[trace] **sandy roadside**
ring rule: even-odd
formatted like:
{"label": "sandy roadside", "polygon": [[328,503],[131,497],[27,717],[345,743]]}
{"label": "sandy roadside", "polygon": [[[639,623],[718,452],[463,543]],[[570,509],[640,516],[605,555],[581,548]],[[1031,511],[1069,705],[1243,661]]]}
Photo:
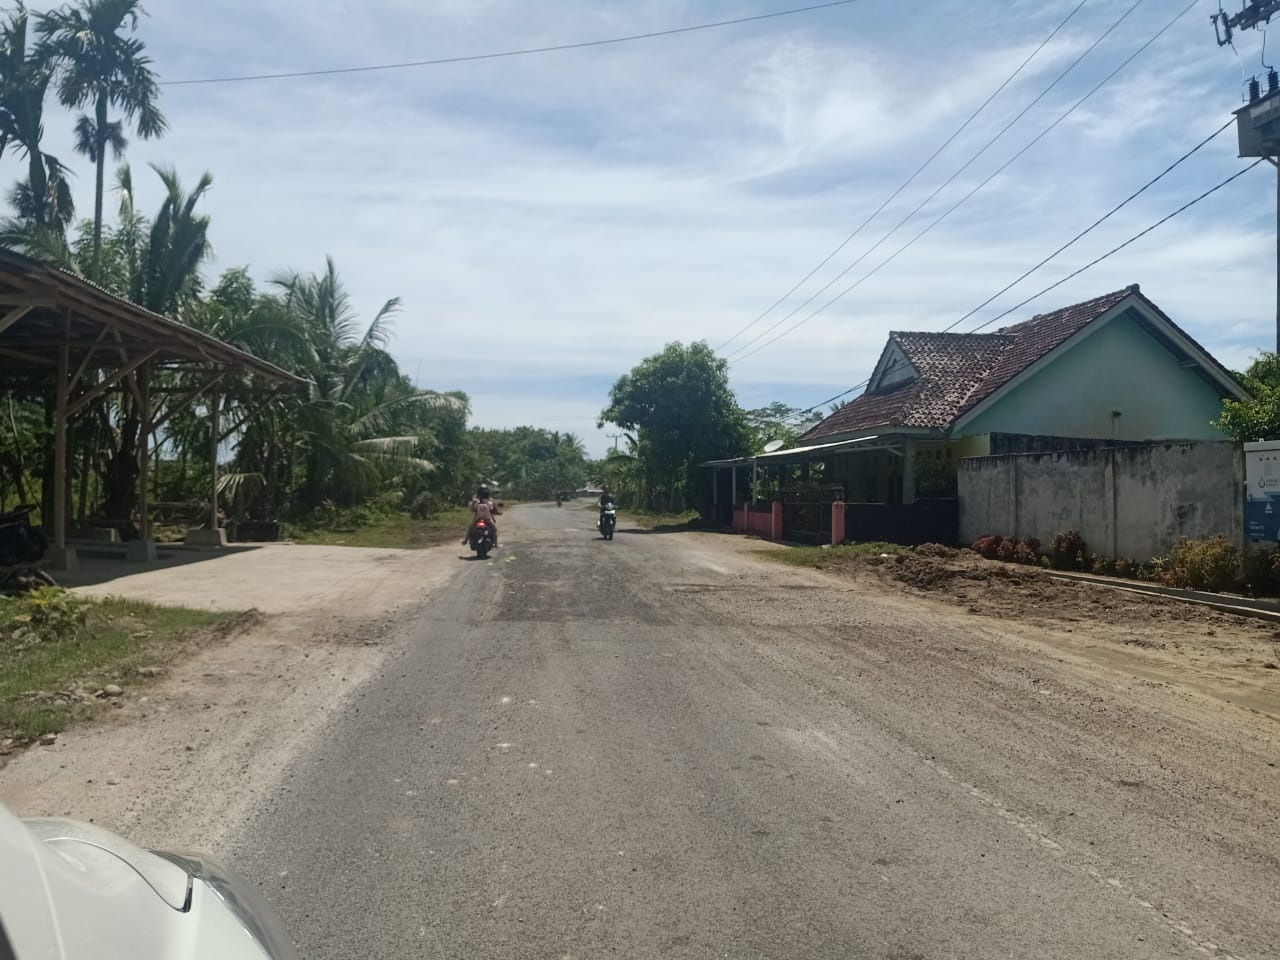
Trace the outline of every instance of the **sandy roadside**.
{"label": "sandy roadside", "polygon": [[54,746],[31,748],[0,770],[0,800],[21,815],[64,815],[100,823],[144,845],[219,851],[224,837],[268,790],[287,762],[386,658],[396,629],[457,568],[458,549],[449,546],[419,551],[285,545],[273,545],[190,564],[148,571],[76,590],[91,596],[114,595],[210,609],[250,612],[225,636],[155,681],[126,690],[121,706],[95,723],[63,733]]}

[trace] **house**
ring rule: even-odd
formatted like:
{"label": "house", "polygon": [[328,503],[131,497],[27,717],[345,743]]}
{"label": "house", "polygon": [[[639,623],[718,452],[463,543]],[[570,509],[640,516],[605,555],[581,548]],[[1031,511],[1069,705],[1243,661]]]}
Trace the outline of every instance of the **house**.
{"label": "house", "polygon": [[[956,539],[929,534],[955,529],[957,467],[962,458],[1015,453],[1079,450],[1141,442],[1227,439],[1214,425],[1224,398],[1243,398],[1246,394],[1230,373],[1134,285],[988,333],[895,332],[890,335],[863,393],[809,430],[793,448],[718,466],[734,471],[730,487],[738,488],[738,471],[748,463],[755,478],[770,478],[798,504],[842,500],[865,516],[868,539]],[[824,530],[810,531],[799,521],[801,538],[823,538]],[[906,508],[929,501],[917,509],[863,510],[861,505]]]}

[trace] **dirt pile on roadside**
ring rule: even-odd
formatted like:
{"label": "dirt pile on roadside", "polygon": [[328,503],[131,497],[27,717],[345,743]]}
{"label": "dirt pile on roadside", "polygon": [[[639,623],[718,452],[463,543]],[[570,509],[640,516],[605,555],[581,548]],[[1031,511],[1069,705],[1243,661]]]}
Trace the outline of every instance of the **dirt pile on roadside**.
{"label": "dirt pile on roadside", "polygon": [[1054,629],[1071,628],[1075,623],[1133,629],[1143,633],[1161,634],[1160,624],[1171,622],[1244,632],[1253,636],[1280,641],[1280,633],[1274,624],[1224,613],[1201,605],[1114,589],[1089,583],[1065,581],[1052,577],[1050,570],[986,560],[970,551],[927,545],[912,552],[890,557],[868,557],[864,563],[844,568],[858,576],[870,576],[965,605],[971,614],[1003,619],[1016,619]]}

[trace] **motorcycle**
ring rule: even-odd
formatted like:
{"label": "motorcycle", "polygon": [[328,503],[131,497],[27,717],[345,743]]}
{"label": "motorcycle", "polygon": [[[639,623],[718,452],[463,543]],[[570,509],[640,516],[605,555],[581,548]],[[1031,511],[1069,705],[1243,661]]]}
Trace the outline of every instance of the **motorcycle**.
{"label": "motorcycle", "polygon": [[493,529],[489,523],[482,519],[476,519],[469,533],[469,546],[477,554],[480,559],[486,559],[489,553],[495,547],[495,535]]}
{"label": "motorcycle", "polygon": [[30,523],[30,514],[36,509],[36,505],[24,504],[9,512],[0,514],[0,589],[10,589],[16,586],[25,589],[42,585],[54,585],[52,578],[39,568],[48,547],[48,540],[45,533]]}
{"label": "motorcycle", "polygon": [[603,540],[612,540],[616,526],[616,508],[614,502],[609,501],[602,510],[598,524]]}

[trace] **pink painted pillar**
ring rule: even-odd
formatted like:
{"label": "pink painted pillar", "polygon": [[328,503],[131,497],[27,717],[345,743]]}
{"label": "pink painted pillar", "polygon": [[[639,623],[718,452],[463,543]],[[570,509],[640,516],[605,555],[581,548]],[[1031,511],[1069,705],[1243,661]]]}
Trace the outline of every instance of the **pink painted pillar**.
{"label": "pink painted pillar", "polygon": [[778,541],[783,540],[783,504],[779,501],[773,501],[772,506],[771,539]]}
{"label": "pink painted pillar", "polygon": [[734,504],[734,528],[735,532],[745,532],[747,529],[747,505],[744,503],[740,505]]}
{"label": "pink painted pillar", "polygon": [[831,507],[832,535],[832,545],[838,545],[845,542],[846,522],[846,506],[844,502],[833,502]]}

